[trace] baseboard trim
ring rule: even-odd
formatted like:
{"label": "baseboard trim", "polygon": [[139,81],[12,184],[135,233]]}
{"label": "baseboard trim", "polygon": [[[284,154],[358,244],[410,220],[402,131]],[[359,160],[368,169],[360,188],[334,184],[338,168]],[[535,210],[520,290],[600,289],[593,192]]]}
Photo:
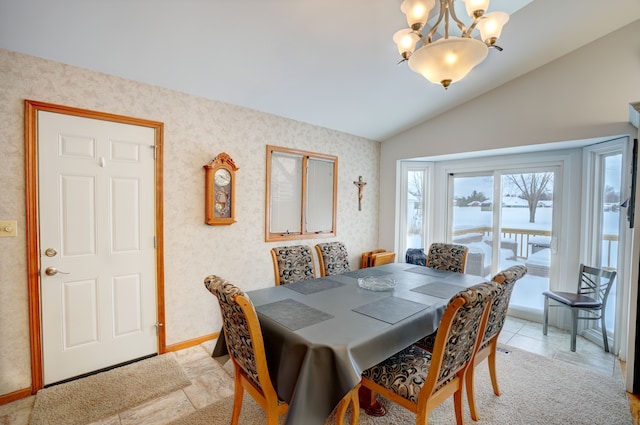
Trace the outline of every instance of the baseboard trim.
{"label": "baseboard trim", "polygon": [[200,337],[185,341],[174,344],[168,345],[167,344],[165,352],[173,352],[192,347],[203,343],[210,340],[218,338],[221,333],[217,332],[212,334],[206,335]]}
{"label": "baseboard trim", "polygon": [[0,405],[8,404],[8,403],[24,398],[31,396],[31,388],[26,388],[24,389],[18,390],[8,394],[0,395]]}

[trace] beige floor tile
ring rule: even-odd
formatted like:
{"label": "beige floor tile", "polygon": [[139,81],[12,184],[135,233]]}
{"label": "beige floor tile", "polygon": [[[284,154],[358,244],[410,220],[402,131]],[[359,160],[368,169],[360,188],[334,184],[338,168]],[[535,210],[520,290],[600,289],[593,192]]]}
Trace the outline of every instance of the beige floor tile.
{"label": "beige floor tile", "polygon": [[208,356],[194,360],[192,362],[181,364],[186,373],[189,379],[193,379],[199,376],[222,371],[222,365],[214,359]]}
{"label": "beige floor tile", "polygon": [[505,331],[509,332],[516,333],[527,323],[525,320],[508,316],[507,317],[503,326],[503,332]]}
{"label": "beige floor tile", "polygon": [[191,347],[186,349],[180,350],[174,353],[178,362],[182,365],[201,359],[210,357],[204,349],[200,346]]}
{"label": "beige floor tile", "polygon": [[31,412],[35,400],[35,396],[29,397],[12,402],[5,405],[0,405],[0,425],[27,425],[29,422]]}
{"label": "beige floor tile", "polygon": [[183,390],[178,390],[167,395],[148,402],[119,414],[122,425],[162,425],[168,423],[177,418],[195,411],[194,407],[190,402]]}
{"label": "beige floor tile", "polygon": [[233,395],[233,380],[222,370],[217,372],[198,376],[192,380],[192,385],[183,389],[192,404],[196,409],[200,409],[221,399]]}
{"label": "beige floor tile", "polygon": [[553,358],[558,350],[557,346],[552,344],[546,343],[537,339],[517,334],[512,337],[508,342],[509,346],[551,358]]}

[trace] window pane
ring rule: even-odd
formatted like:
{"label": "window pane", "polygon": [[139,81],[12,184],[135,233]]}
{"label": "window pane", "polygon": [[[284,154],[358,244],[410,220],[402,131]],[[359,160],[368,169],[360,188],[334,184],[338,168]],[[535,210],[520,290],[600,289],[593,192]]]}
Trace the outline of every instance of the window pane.
{"label": "window pane", "polygon": [[423,230],[423,224],[425,220],[423,208],[424,202],[424,183],[425,173],[422,169],[417,171],[408,171],[407,178],[406,208],[407,214],[406,220],[407,225],[406,248],[424,248],[425,244]]}
{"label": "window pane", "polygon": [[270,233],[301,232],[302,180],[302,157],[283,154],[276,152],[272,152],[271,175],[270,198]]}
{"label": "window pane", "polygon": [[544,306],[543,292],[549,289],[551,260],[554,172],[534,172],[530,173],[507,174],[502,176],[503,192],[501,219],[501,244],[500,269],[505,269],[516,264],[526,264],[527,274],[517,282],[513,292],[510,305],[528,310],[542,310]]}
{"label": "window pane", "polygon": [[[601,228],[603,229],[601,234],[600,265],[604,270],[616,270],[618,262],[618,247],[620,215],[620,195],[622,160],[622,154],[616,154],[616,155],[604,156],[603,161],[604,178],[603,191],[601,198],[603,203],[601,207],[602,211],[602,219]],[[617,278],[612,287],[607,301],[606,308],[605,321],[608,332],[613,333],[614,331]],[[596,327],[600,329],[599,323],[600,322],[596,321]]]}
{"label": "window pane", "polygon": [[492,223],[492,210],[493,176],[453,176],[453,195],[452,206],[453,214],[452,218],[453,222],[452,229],[453,243],[461,244],[469,247],[465,273],[485,277],[491,275],[492,249],[491,245]]}
{"label": "window pane", "polygon": [[307,217],[306,232],[330,232],[333,227],[333,201],[334,163],[327,161],[314,159],[310,158],[308,163],[307,180],[307,208],[306,213]]}

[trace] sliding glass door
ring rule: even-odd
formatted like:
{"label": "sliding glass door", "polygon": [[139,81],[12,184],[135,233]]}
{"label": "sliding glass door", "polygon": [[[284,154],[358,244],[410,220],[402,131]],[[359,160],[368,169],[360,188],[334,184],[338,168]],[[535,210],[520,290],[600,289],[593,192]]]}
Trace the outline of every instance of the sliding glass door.
{"label": "sliding glass door", "polygon": [[552,264],[552,255],[555,251],[553,232],[554,186],[556,173],[554,168],[536,168],[515,173],[509,170],[495,170],[490,173],[449,173],[449,203],[451,214],[449,229],[452,242],[462,244],[469,248],[466,273],[489,278],[501,270],[517,264],[525,264],[528,269],[528,274],[516,284],[511,301],[511,308],[537,313],[543,309],[542,291],[548,290]]}

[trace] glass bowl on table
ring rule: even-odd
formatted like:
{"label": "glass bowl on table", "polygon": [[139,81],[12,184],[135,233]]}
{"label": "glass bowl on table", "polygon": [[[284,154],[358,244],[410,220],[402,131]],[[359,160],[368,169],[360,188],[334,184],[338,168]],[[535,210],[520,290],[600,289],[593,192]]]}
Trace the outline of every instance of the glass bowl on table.
{"label": "glass bowl on table", "polygon": [[361,288],[366,289],[372,291],[392,291],[396,287],[397,283],[395,280],[390,278],[377,276],[366,276],[368,277],[358,278],[358,284]]}

